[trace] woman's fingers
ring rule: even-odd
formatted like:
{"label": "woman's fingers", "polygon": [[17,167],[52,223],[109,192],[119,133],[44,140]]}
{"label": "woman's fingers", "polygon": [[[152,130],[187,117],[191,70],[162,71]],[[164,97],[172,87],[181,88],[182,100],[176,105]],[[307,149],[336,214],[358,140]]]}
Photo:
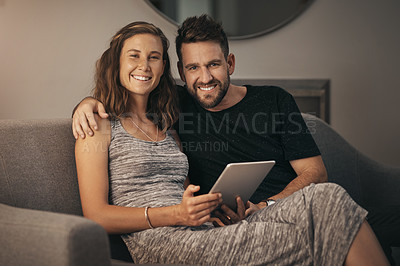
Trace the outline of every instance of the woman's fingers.
{"label": "woman's fingers", "polygon": [[206,222],[210,219],[210,213],[217,208],[218,205],[222,202],[222,198],[220,193],[200,195],[201,196],[194,196],[195,192],[199,191],[200,187],[199,186],[189,185],[184,192],[183,197],[181,204],[182,209],[181,214],[186,221],[186,225],[200,225]]}
{"label": "woman's fingers", "polygon": [[222,201],[217,195],[213,197],[203,197],[203,195],[201,196],[194,197],[187,199],[186,203],[187,207],[187,211],[189,214],[193,214],[207,210],[210,212],[217,208],[218,206]]}
{"label": "woman's fingers", "polygon": [[183,198],[190,198],[194,197],[194,193],[200,190],[200,186],[197,186],[190,184],[186,189],[183,194]]}
{"label": "woman's fingers", "polygon": [[189,215],[193,221],[197,222],[196,226],[197,225],[200,225],[206,222],[211,218],[211,214],[219,205],[221,201],[220,200],[216,200],[214,201],[210,201],[195,205],[189,213]]}
{"label": "woman's fingers", "polygon": [[199,212],[207,210],[210,212],[211,212],[217,208],[220,203],[221,202],[217,199],[218,200],[208,201],[193,206],[193,212]]}
{"label": "woman's fingers", "polygon": [[194,193],[198,192],[200,190],[200,186],[195,186],[191,184],[187,188],[184,192],[183,196],[183,200],[184,200],[189,204],[193,206],[198,205],[209,202],[211,202],[215,201],[219,203],[222,199],[222,195],[219,193],[206,194],[197,196],[194,196]]}

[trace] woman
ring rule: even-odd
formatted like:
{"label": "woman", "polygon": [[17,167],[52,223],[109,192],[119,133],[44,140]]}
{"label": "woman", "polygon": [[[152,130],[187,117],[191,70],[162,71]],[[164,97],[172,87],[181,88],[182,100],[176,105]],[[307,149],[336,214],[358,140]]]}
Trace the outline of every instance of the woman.
{"label": "woman", "polygon": [[372,232],[365,221],[366,212],[351,200],[345,191],[337,185],[330,184],[312,185],[301,190],[271,206],[254,213],[237,224],[216,228],[210,223],[210,214],[222,202],[220,194],[193,195],[199,190],[198,186],[189,185],[187,158],[180,152],[177,137],[169,130],[177,118],[176,94],[171,75],[168,54],[168,41],[160,29],[146,22],[134,22],[121,29],[111,40],[110,47],[98,61],[94,96],[103,102],[108,112],[112,114],[111,121],[96,117],[100,133],[85,139],[78,139],[76,143],[76,161],[83,212],[85,216],[99,223],[110,233],[124,234],[123,239],[136,263],[232,264],[308,264],[326,265],[353,264],[366,253],[375,258],[371,263],[387,263]]}

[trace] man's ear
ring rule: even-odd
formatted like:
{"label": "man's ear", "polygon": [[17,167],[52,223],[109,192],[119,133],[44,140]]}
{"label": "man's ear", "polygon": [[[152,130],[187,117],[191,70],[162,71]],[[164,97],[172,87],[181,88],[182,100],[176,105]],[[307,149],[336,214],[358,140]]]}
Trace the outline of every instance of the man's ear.
{"label": "man's ear", "polygon": [[181,80],[186,83],[186,81],[183,71],[183,66],[181,61],[178,61],[177,64],[178,71],[180,76]]}
{"label": "man's ear", "polygon": [[228,56],[227,60],[228,66],[229,75],[232,75],[235,69],[235,58],[234,54],[230,53]]}

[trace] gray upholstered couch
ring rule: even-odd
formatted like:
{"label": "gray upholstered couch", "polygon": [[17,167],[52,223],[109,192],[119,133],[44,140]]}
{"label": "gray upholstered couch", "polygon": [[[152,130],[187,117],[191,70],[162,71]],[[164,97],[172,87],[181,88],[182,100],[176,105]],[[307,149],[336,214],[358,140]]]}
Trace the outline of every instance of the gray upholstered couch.
{"label": "gray upholstered couch", "polygon": [[0,121],[0,264],[9,266],[20,265],[54,266],[79,265],[85,266],[90,265],[100,266],[105,265],[125,265],[125,263],[115,260],[111,260],[110,242],[106,232],[102,227],[82,216],[76,173],[74,154],[74,139],[71,132],[71,118],[60,120],[28,120],[24,121],[8,120]]}
{"label": "gray upholstered couch", "polygon": [[[27,120],[23,121],[7,120],[0,121],[0,265],[111,265],[118,265],[122,262],[111,260],[110,242],[106,233],[100,226],[89,220],[82,217],[74,158],[74,139],[71,132],[71,119],[59,120]],[[305,115],[306,120],[321,150],[331,180],[344,186],[358,203],[365,207],[393,202],[400,203],[400,169],[387,167],[371,160],[362,155],[332,130],[329,126],[313,116]],[[124,254],[117,254],[118,259]]]}

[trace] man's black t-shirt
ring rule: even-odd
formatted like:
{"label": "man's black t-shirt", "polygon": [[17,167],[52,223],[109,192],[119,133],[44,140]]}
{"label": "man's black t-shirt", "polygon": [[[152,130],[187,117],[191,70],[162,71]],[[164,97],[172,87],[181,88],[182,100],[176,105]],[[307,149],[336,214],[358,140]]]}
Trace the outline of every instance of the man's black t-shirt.
{"label": "man's black t-shirt", "polygon": [[321,155],[304,121],[292,96],[281,88],[273,86],[247,86],[247,92],[244,98],[237,104],[227,109],[216,112],[211,112],[204,109],[190,96],[186,92],[181,99],[181,113],[179,121],[176,127],[182,143],[182,147],[189,160],[189,177],[192,184],[200,185],[201,189],[199,193],[207,193],[228,163],[269,160],[275,160],[276,164],[250,199],[254,204],[262,200],[279,193],[297,176],[289,161],[304,158]]}

